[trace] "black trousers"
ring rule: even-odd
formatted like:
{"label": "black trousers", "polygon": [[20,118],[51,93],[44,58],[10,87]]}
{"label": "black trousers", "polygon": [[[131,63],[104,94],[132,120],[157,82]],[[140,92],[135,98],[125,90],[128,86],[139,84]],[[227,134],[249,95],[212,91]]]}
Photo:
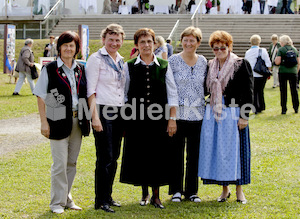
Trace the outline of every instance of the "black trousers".
{"label": "black trousers", "polygon": [[[171,171],[171,179],[169,189],[169,194],[174,194],[177,192],[183,193],[187,199],[189,196],[197,194],[198,190],[198,166],[199,158],[200,138],[200,134],[202,121],[191,121],[177,120],[177,133],[173,137],[172,141],[173,143],[171,157],[172,168]],[[185,145],[186,147],[186,168],[185,185],[185,189],[183,190],[184,164],[184,159]]]}
{"label": "black trousers", "polygon": [[266,82],[267,79],[263,77],[254,77],[254,107],[255,105],[256,112],[260,112],[264,110],[265,110],[264,90],[264,89]]}
{"label": "black trousers", "polygon": [[[118,113],[107,113],[108,117],[103,115],[103,107],[101,105],[99,115],[103,128],[103,132],[96,132],[94,129],[93,133],[95,138],[96,154],[95,184],[95,208],[99,208],[102,204],[109,204],[112,199],[111,195],[112,193],[112,187],[117,167],[117,161],[119,157],[120,153],[120,149],[123,132],[123,122],[119,113],[120,109],[118,108]],[[109,119],[116,115],[118,119]]]}
{"label": "black trousers", "polygon": [[[287,4],[287,0],[283,0],[282,3],[282,7],[280,13],[281,14],[286,14],[286,12],[288,12]],[[285,11],[284,13],[282,12]]]}
{"label": "black trousers", "polygon": [[297,88],[297,74],[291,73],[279,73],[280,94],[281,99],[281,103],[282,111],[287,111],[287,105],[286,107],[287,101],[287,81],[289,81],[290,88],[291,92],[292,101],[294,110],[298,110],[299,106],[299,100]]}
{"label": "black trousers", "polygon": [[250,14],[251,14],[252,8],[252,1],[246,1],[247,13]]}

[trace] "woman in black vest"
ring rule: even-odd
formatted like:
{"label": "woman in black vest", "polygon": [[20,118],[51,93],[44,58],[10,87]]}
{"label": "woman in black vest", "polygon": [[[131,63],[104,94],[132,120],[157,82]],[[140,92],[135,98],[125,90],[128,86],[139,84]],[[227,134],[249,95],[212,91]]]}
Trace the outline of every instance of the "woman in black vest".
{"label": "woman in black vest", "polygon": [[[51,200],[50,207],[53,213],[63,213],[65,208],[76,210],[82,210],[72,200],[70,192],[76,173],[76,164],[81,145],[82,135],[88,136],[89,132],[89,123],[82,111],[82,107],[80,107],[80,103],[84,103],[87,108],[87,90],[84,66],[76,62],[74,59],[80,48],[80,40],[78,34],[70,31],[66,31],[60,35],[57,43],[58,59],[44,66],[35,88],[34,93],[38,99],[38,105],[41,121],[41,134],[50,139],[50,143],[53,162],[51,169]],[[47,104],[47,112],[45,106]]]}
{"label": "woman in black vest", "polygon": [[153,53],[155,38],[155,34],[152,29],[144,28],[138,30],[134,36],[135,47],[139,49],[140,53],[138,57],[128,61],[124,67],[126,78],[126,88],[125,92],[128,99],[126,111],[126,122],[124,147],[120,181],[124,183],[132,184],[138,186],[142,186],[142,198],[139,205],[144,206],[148,204],[150,197],[148,191],[148,186],[152,187],[153,195],[151,199],[151,204],[158,208],[164,208],[159,198],[159,186],[170,184],[168,173],[170,172],[169,165],[169,136],[173,136],[176,131],[176,106],[178,106],[178,101],[177,90],[171,68],[168,67],[168,61],[156,57]]}

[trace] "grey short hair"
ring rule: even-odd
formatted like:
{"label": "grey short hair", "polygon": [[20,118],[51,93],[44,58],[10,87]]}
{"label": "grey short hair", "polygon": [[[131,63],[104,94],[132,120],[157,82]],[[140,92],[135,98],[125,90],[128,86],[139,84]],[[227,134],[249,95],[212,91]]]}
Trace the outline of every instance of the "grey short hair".
{"label": "grey short hair", "polygon": [[33,44],[33,40],[29,38],[27,39],[26,39],[24,44],[26,45],[31,44]]}

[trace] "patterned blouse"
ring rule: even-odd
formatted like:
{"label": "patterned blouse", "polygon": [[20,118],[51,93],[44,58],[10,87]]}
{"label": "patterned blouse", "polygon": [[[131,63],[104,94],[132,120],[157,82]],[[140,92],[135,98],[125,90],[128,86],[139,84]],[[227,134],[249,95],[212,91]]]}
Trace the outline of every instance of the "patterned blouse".
{"label": "patterned blouse", "polygon": [[205,57],[201,55],[198,55],[198,59],[195,65],[191,67],[192,66],[187,65],[179,53],[171,56],[168,60],[173,73],[178,92],[179,108],[179,114],[177,114],[177,118],[181,120],[194,121],[199,121],[203,118],[205,110],[205,103],[204,86],[205,80],[207,73],[207,61]]}

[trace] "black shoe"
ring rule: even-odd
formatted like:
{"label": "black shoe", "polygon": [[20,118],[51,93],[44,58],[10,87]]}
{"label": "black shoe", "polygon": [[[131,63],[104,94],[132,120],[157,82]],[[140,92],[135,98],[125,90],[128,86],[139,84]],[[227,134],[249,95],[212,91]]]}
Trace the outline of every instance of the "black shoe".
{"label": "black shoe", "polygon": [[19,93],[15,92],[14,91],[12,95],[19,95]]}
{"label": "black shoe", "polygon": [[225,202],[229,197],[230,199],[231,192],[229,192],[227,196],[228,197],[222,198],[221,199],[221,195],[217,200],[219,202]]}
{"label": "black shoe", "polygon": [[161,204],[154,202],[154,200],[152,196],[150,203],[156,208],[165,209],[165,207]]}
{"label": "black shoe", "polygon": [[[109,213],[114,213],[116,212],[112,209],[111,209],[109,204],[103,204],[105,205],[101,205],[100,208],[102,210]],[[95,208],[96,210],[96,207]]]}
{"label": "black shoe", "polygon": [[118,203],[113,200],[111,200],[109,204],[112,206],[121,207],[121,204]]}
{"label": "black shoe", "polygon": [[287,111],[285,110],[284,112],[284,110],[280,113],[284,115],[285,115]]}
{"label": "black shoe", "polygon": [[295,113],[297,114],[298,113],[298,109],[295,109]]}

